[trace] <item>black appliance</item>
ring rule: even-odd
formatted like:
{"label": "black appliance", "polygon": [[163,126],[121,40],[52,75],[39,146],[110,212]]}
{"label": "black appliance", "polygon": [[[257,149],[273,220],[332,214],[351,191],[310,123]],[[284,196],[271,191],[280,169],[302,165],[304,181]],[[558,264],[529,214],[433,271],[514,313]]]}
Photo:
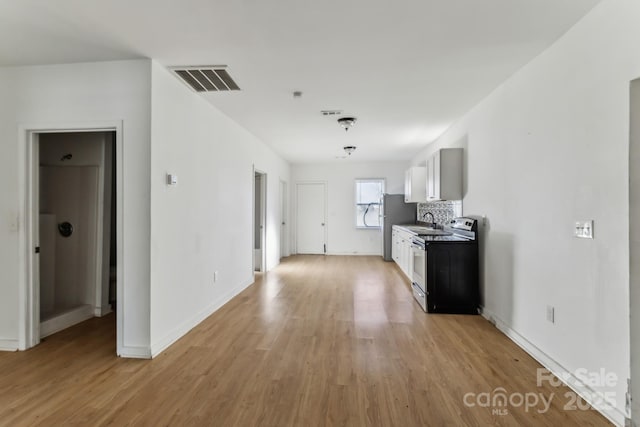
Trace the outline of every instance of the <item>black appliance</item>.
{"label": "black appliance", "polygon": [[479,302],[479,266],[477,230],[477,220],[462,217],[454,219],[441,230],[427,230],[413,238],[412,250],[414,260],[413,283],[413,295],[425,312],[433,313],[478,314]]}

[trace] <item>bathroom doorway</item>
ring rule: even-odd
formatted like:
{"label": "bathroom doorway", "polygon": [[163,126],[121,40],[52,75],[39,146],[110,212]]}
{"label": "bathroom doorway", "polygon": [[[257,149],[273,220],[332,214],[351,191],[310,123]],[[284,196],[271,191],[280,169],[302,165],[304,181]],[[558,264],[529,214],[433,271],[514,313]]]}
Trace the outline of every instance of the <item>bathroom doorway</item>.
{"label": "bathroom doorway", "polygon": [[34,315],[38,315],[39,329],[38,338],[43,338],[93,317],[103,317],[116,309],[116,261],[117,257],[115,208],[116,204],[116,180],[115,131],[97,131],[93,132],[79,132],[39,133],[34,141],[33,154],[33,192],[32,196],[33,234],[38,256],[34,258]]}
{"label": "bathroom doorway", "polygon": [[287,209],[288,201],[287,203],[288,190],[286,181],[281,180],[280,183],[279,211],[280,225],[280,259],[286,257],[288,252],[287,237],[287,231],[288,213]]}

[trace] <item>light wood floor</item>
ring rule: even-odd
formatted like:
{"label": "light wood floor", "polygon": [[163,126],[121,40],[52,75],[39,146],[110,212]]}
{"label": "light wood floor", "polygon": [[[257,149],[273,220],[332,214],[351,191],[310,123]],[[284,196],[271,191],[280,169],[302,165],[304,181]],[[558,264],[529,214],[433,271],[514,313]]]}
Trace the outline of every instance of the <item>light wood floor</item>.
{"label": "light wood floor", "polygon": [[[15,426],[107,425],[238,426],[450,426],[505,425],[557,426],[607,425],[606,420],[593,410],[564,411],[567,388],[536,387],[536,370],[539,365],[480,316],[428,315],[421,311],[411,296],[409,285],[395,266],[376,257],[343,257],[299,256],[287,259],[151,362],[115,358],[115,322],[113,316],[90,320],[46,339],[40,346],[26,352],[0,353],[0,425]],[[464,405],[465,393],[490,393],[501,386],[509,393],[555,394],[549,412],[541,414],[537,408],[507,407],[508,415],[492,414],[492,408]]]}

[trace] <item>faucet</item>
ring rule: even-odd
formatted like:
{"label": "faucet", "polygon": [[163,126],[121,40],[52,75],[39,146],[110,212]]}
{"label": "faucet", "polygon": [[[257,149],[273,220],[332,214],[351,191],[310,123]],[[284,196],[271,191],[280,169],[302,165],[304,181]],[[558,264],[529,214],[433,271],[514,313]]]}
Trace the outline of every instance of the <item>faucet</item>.
{"label": "faucet", "polygon": [[427,222],[426,220],[427,216],[431,216],[431,221],[429,224],[433,227],[436,225],[434,215],[433,216],[432,212],[426,211],[422,216],[423,221],[426,222]]}

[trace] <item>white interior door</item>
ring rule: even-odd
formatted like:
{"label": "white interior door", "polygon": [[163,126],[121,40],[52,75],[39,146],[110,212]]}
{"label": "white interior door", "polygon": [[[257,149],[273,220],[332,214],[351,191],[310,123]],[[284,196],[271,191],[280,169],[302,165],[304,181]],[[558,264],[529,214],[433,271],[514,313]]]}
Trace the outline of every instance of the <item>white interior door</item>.
{"label": "white interior door", "polygon": [[296,245],[297,253],[302,254],[324,254],[326,251],[325,240],[326,232],[325,196],[326,192],[324,183],[298,183],[296,191]]}
{"label": "white interior door", "polygon": [[262,271],[262,249],[263,251],[262,233],[263,225],[261,212],[262,214],[262,175],[255,171],[254,180],[254,271]]}
{"label": "white interior door", "polygon": [[266,241],[267,237],[266,230],[266,210],[267,174],[254,170],[254,271],[266,272]]}

